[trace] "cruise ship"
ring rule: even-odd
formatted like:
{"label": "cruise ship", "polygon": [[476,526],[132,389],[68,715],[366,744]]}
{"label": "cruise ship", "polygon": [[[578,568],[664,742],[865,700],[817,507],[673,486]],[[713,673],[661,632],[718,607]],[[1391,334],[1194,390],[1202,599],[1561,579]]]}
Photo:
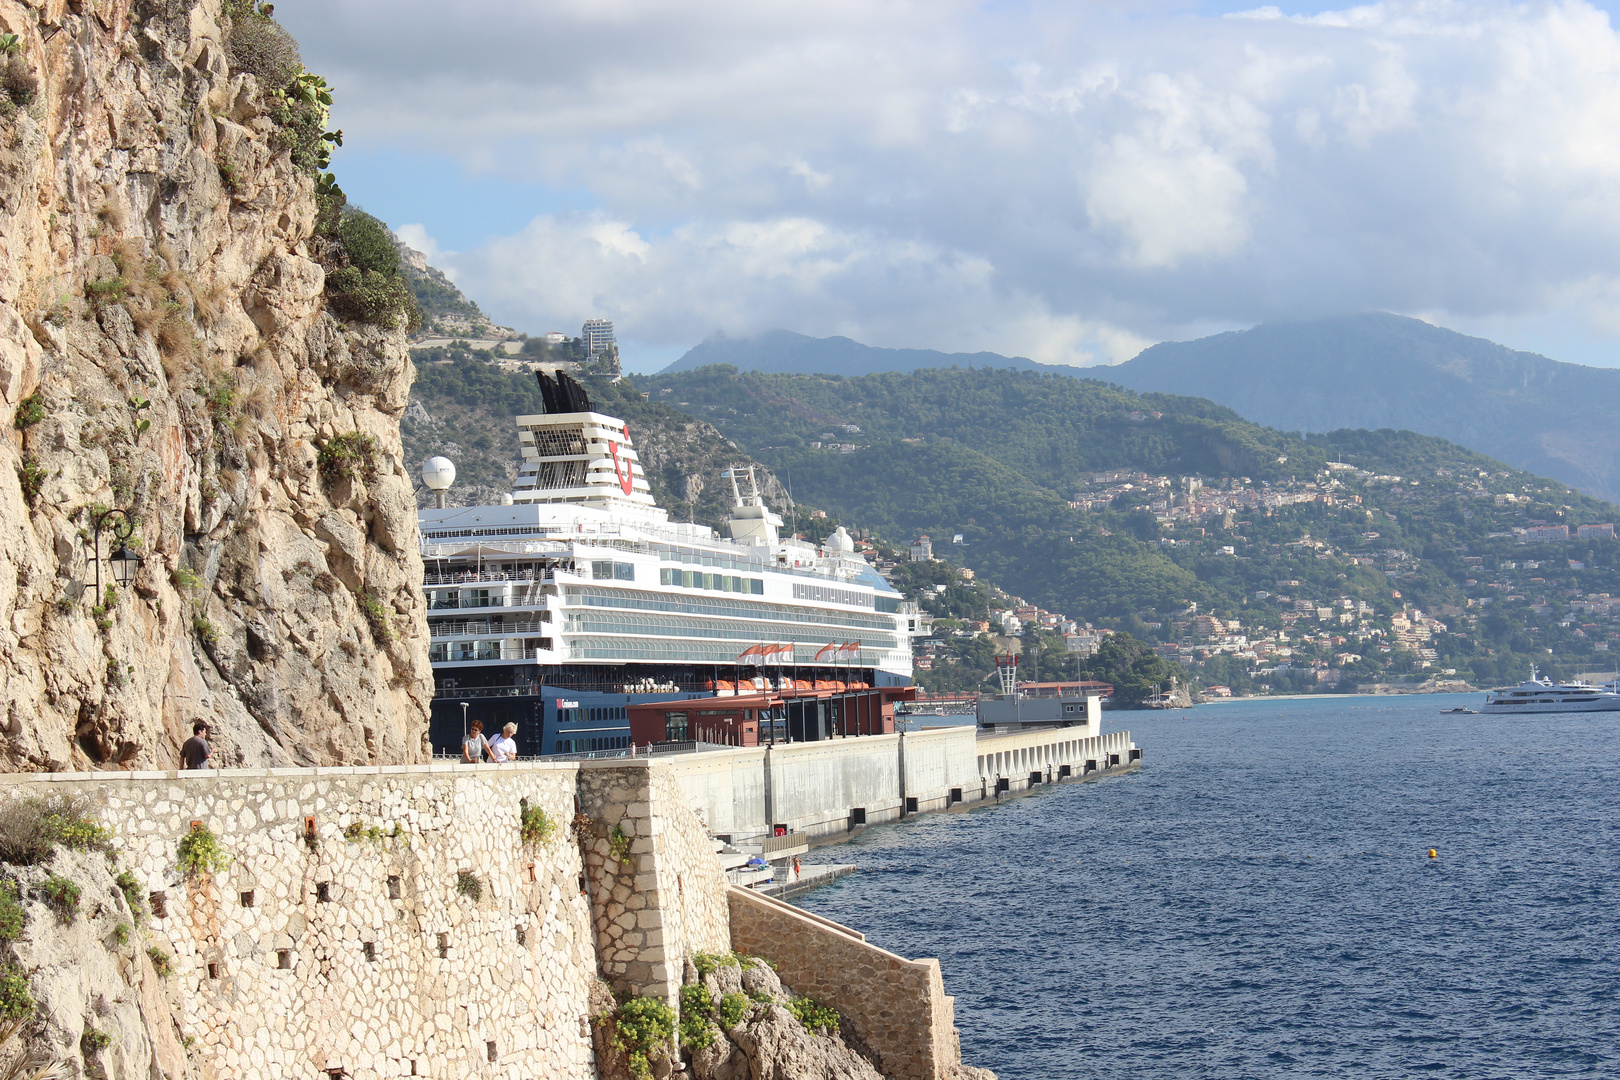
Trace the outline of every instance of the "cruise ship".
{"label": "cruise ship", "polygon": [[1517,686],[1497,689],[1489,692],[1482,711],[1488,713],[1533,714],[1608,711],[1620,711],[1620,694],[1613,683],[1601,687],[1583,682],[1557,684],[1540,677],[1536,668],[1532,666],[1529,679]]}
{"label": "cruise ship", "polygon": [[782,535],[782,518],[767,507],[751,466],[726,471],[734,498],[725,538],[703,525],[673,522],[653,498],[625,422],[593,410],[584,389],[567,375],[538,372],[546,412],[516,417],[523,460],[515,489],[497,505],[444,508],[444,489],[453,479],[453,465],[441,458],[429,459],[422,475],[441,505],[418,511],[436,689],[430,731],[436,751],[458,754],[464,726],[476,718],[490,734],[509,721],[517,723],[519,750],[524,756],[615,751],[629,746],[628,706],[651,701],[769,691],[825,691],[910,685],[916,612],[856,551],[842,526],[818,544]]}

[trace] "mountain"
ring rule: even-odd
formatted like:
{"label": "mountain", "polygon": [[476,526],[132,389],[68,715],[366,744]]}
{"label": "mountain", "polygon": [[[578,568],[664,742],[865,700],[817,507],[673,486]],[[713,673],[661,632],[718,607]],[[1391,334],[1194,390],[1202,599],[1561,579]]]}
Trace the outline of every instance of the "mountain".
{"label": "mountain", "polygon": [[1609,500],[1620,499],[1620,444],[1612,427],[1620,405],[1620,371],[1563,363],[1393,314],[1376,313],[1305,321],[1272,323],[1186,342],[1167,342],[1149,348],[1130,361],[1107,370],[1105,378],[1124,387],[1205,396],[1260,424],[1290,431],[1319,432],[1340,428],[1405,429],[1445,438]]}
{"label": "mountain", "polygon": [[[745,371],[722,366],[636,379],[653,397],[703,419],[776,472],[798,499],[902,544],[922,532],[934,537],[935,553],[1051,611],[1129,632],[1179,656],[1205,683],[1315,690],[1320,677],[1366,682],[1451,669],[1479,683],[1519,679],[1531,661],[1573,672],[1605,669],[1620,633],[1609,615],[1609,596],[1620,595],[1620,542],[1601,535],[1537,543],[1529,529],[1614,522],[1620,509],[1446,440],[1405,431],[1337,430],[1310,440],[1253,423],[1206,399],[1130,391],[1060,374],[999,370],[936,369],[849,378]],[[1076,670],[1060,639],[1042,671]]]}
{"label": "mountain", "polygon": [[513,329],[496,325],[441,271],[429,263],[425,254],[410,247],[395,237],[400,254],[401,271],[415,298],[422,315],[422,327],[418,337],[429,338],[436,336],[465,339],[510,340],[520,336]]}
{"label": "mountain", "polygon": [[697,345],[658,374],[688,371],[716,364],[728,364],[742,370],[855,376],[886,371],[910,372],[918,369],[951,367],[996,368],[1037,371],[1051,368],[1022,357],[1006,357],[993,353],[945,353],[932,350],[877,348],[843,337],[815,338],[783,330],[775,330],[740,339],[718,334]]}

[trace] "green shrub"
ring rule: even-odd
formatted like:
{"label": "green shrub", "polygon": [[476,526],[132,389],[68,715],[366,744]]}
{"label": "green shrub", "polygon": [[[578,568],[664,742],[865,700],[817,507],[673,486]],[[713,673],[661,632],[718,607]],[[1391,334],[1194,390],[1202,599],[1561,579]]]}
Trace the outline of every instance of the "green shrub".
{"label": "green shrub", "polygon": [[393,639],[393,632],[389,618],[389,611],[377,599],[367,592],[362,591],[354,594],[358,606],[367,620],[375,643],[381,646],[387,646]]}
{"label": "green shrub", "polygon": [[18,481],[25,501],[31,506],[36,505],[42,493],[44,484],[50,475],[31,454],[24,454],[17,468]]}
{"label": "green shrub", "polygon": [[537,845],[546,843],[556,832],[556,822],[552,819],[539,807],[523,807],[521,814],[521,835],[523,843]]}
{"label": "green shrub", "polygon": [[114,928],[114,938],[119,946],[123,946],[128,944],[133,928],[129,923],[121,922]]}
{"label": "green shrub", "polygon": [[91,1026],[87,1025],[82,1033],[80,1043],[81,1052],[88,1056],[94,1056],[111,1043],[111,1036],[107,1033],[98,1030]]}
{"label": "green shrub", "polygon": [[11,1020],[21,1020],[33,1015],[35,1004],[29,988],[27,976],[19,966],[13,963],[6,963],[0,970],[0,1017]]}
{"label": "green shrub", "polygon": [[668,1045],[674,1034],[676,1022],[675,1011],[661,999],[649,997],[633,997],[622,1002],[612,1015],[614,1026],[612,1045],[627,1055],[631,1073],[640,1080],[647,1080],[651,1075],[651,1058],[668,1055]]}
{"label": "green shrub", "polygon": [[134,917],[138,920],[142,917],[145,911],[145,903],[140,883],[132,872],[126,870],[116,874],[115,881]]}
{"label": "green shrub", "polygon": [[99,312],[108,307],[121,303],[125,298],[129,289],[129,281],[121,275],[115,277],[85,282],[85,295],[95,311]]}
{"label": "green shrub", "polygon": [[700,978],[706,978],[720,967],[741,966],[736,953],[718,953],[696,952],[690,957]]}
{"label": "green shrub", "polygon": [[49,798],[33,798],[15,799],[0,805],[0,861],[18,865],[31,865],[44,861],[58,846],[108,851],[112,834],[90,817],[90,801],[79,796],[54,796]]}
{"label": "green shrub", "polygon": [[322,445],[317,455],[317,467],[323,478],[330,484],[345,479],[374,480],[377,474],[377,440],[370,434],[355,431],[335,436]]}
{"label": "green shrub", "polygon": [[709,990],[700,983],[682,986],[680,993],[680,1045],[689,1050],[698,1050],[712,1045],[715,1033],[712,1022],[713,1008]]}
{"label": "green shrub", "polygon": [[609,846],[610,852],[615,859],[622,863],[626,860],[629,854],[632,842],[632,838],[624,832],[622,825],[615,825],[609,839]]}
{"label": "green shrub", "polygon": [[47,904],[55,910],[59,918],[64,922],[70,922],[78,912],[81,895],[81,890],[78,884],[68,878],[53,874],[47,877],[38,887],[40,893]]}
{"label": "green shrub", "polygon": [[19,901],[19,890],[14,882],[0,880],[0,941],[12,941],[19,937],[26,924],[26,910]]}
{"label": "green shrub", "polygon": [[0,37],[0,55],[7,56],[20,55],[26,48],[26,42],[20,35],[13,33],[2,33]]}
{"label": "green shrub", "polygon": [[[734,992],[724,995],[721,999],[718,1011],[718,1019],[722,1028],[729,1030],[739,1025],[748,1014],[752,1007],[749,995]],[[764,1001],[770,1001],[770,995],[764,994]]]}
{"label": "green shrub", "polygon": [[0,80],[5,92],[4,96],[12,106],[25,106],[33,102],[38,93],[39,78],[27,61],[25,57],[19,54],[14,54],[7,57],[0,71]]}
{"label": "green shrub", "polygon": [[478,876],[466,870],[457,870],[456,892],[460,895],[469,898],[476,903],[481,900],[483,889],[482,884]]}
{"label": "green shrub", "polygon": [[206,872],[213,873],[221,872],[228,867],[230,859],[220,847],[217,836],[205,825],[198,825],[182,838],[178,845],[177,860],[180,869],[189,876]]}
{"label": "green shrub", "polygon": [[361,270],[397,277],[400,269],[400,259],[398,246],[389,230],[380,220],[362,211],[350,210],[343,217],[337,228],[337,236],[351,265]]}
{"label": "green shrub", "polygon": [[37,392],[23,399],[17,406],[14,416],[14,427],[19,430],[24,430],[44,420],[48,414],[41,394]]}
{"label": "green shrub", "polygon": [[210,416],[216,425],[222,427],[229,427],[235,424],[238,394],[238,385],[235,375],[230,372],[222,372],[210,380],[206,390],[198,391],[204,396]]}
{"label": "green shrub", "polygon": [[401,277],[350,266],[334,270],[327,277],[328,304],[333,313],[343,319],[378,326],[384,329],[403,329],[411,333],[421,326],[421,312],[407,283]]}
{"label": "green shrub", "polygon": [[152,946],[147,949],[147,955],[154,968],[155,973],[161,978],[169,978],[173,973],[173,962],[170,956],[160,948]]}
{"label": "green shrub", "polygon": [[207,647],[215,646],[220,638],[219,628],[203,615],[195,615],[192,624],[194,633],[200,643]]}
{"label": "green shrub", "polygon": [[172,572],[171,579],[177,589],[189,589],[193,590],[201,588],[203,582],[199,576],[187,568],[179,567]]}
{"label": "green shrub", "polygon": [[839,1029],[841,1020],[839,1012],[807,996],[793,998],[789,1003],[787,1009],[801,1025],[814,1034],[827,1033]]}
{"label": "green shrub", "polygon": [[296,40],[273,19],[248,5],[244,5],[232,12],[226,40],[226,48],[232,74],[246,72],[257,76],[267,89],[280,89],[289,85],[304,70]]}

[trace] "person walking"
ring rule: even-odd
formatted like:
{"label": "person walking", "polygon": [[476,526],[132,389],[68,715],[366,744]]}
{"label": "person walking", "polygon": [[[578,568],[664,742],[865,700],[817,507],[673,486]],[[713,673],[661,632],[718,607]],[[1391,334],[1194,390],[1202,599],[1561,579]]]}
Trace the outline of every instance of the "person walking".
{"label": "person walking", "polygon": [[465,763],[483,763],[490,753],[490,744],[482,733],[483,725],[481,721],[475,720],[470,723],[469,733],[465,736],[462,744],[463,750],[463,759]]}
{"label": "person walking", "polygon": [[792,868],[794,879],[797,880],[802,876],[802,870],[800,860],[798,856],[794,856],[792,863]]}
{"label": "person walking", "polygon": [[184,770],[196,770],[208,767],[213,751],[207,737],[209,729],[205,721],[198,720],[193,723],[193,735],[183,745],[181,750]]}
{"label": "person walking", "polygon": [[514,737],[518,726],[514,723],[506,723],[500,734],[489,743],[492,760],[497,763],[505,763],[516,762],[518,755],[517,748]]}

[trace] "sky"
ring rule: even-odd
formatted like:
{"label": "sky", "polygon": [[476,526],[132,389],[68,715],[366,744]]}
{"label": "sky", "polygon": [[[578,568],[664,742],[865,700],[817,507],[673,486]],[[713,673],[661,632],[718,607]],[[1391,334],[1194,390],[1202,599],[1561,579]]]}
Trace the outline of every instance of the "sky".
{"label": "sky", "polygon": [[577,332],[586,317],[613,318],[629,370],[655,371],[706,337],[784,329],[884,346],[994,352],[1077,366],[1125,361],[1148,345],[1277,320],[1386,309],[1572,362],[1620,367],[1620,45],[1610,8],[1589,3],[1397,2],[1352,6],[1113,0],[1084,3],[942,0],[279,0],[276,15],[300,40],[306,65],[335,86],[334,122],[346,135],[333,167],[350,200],[387,221],[498,321],[530,333]]}

